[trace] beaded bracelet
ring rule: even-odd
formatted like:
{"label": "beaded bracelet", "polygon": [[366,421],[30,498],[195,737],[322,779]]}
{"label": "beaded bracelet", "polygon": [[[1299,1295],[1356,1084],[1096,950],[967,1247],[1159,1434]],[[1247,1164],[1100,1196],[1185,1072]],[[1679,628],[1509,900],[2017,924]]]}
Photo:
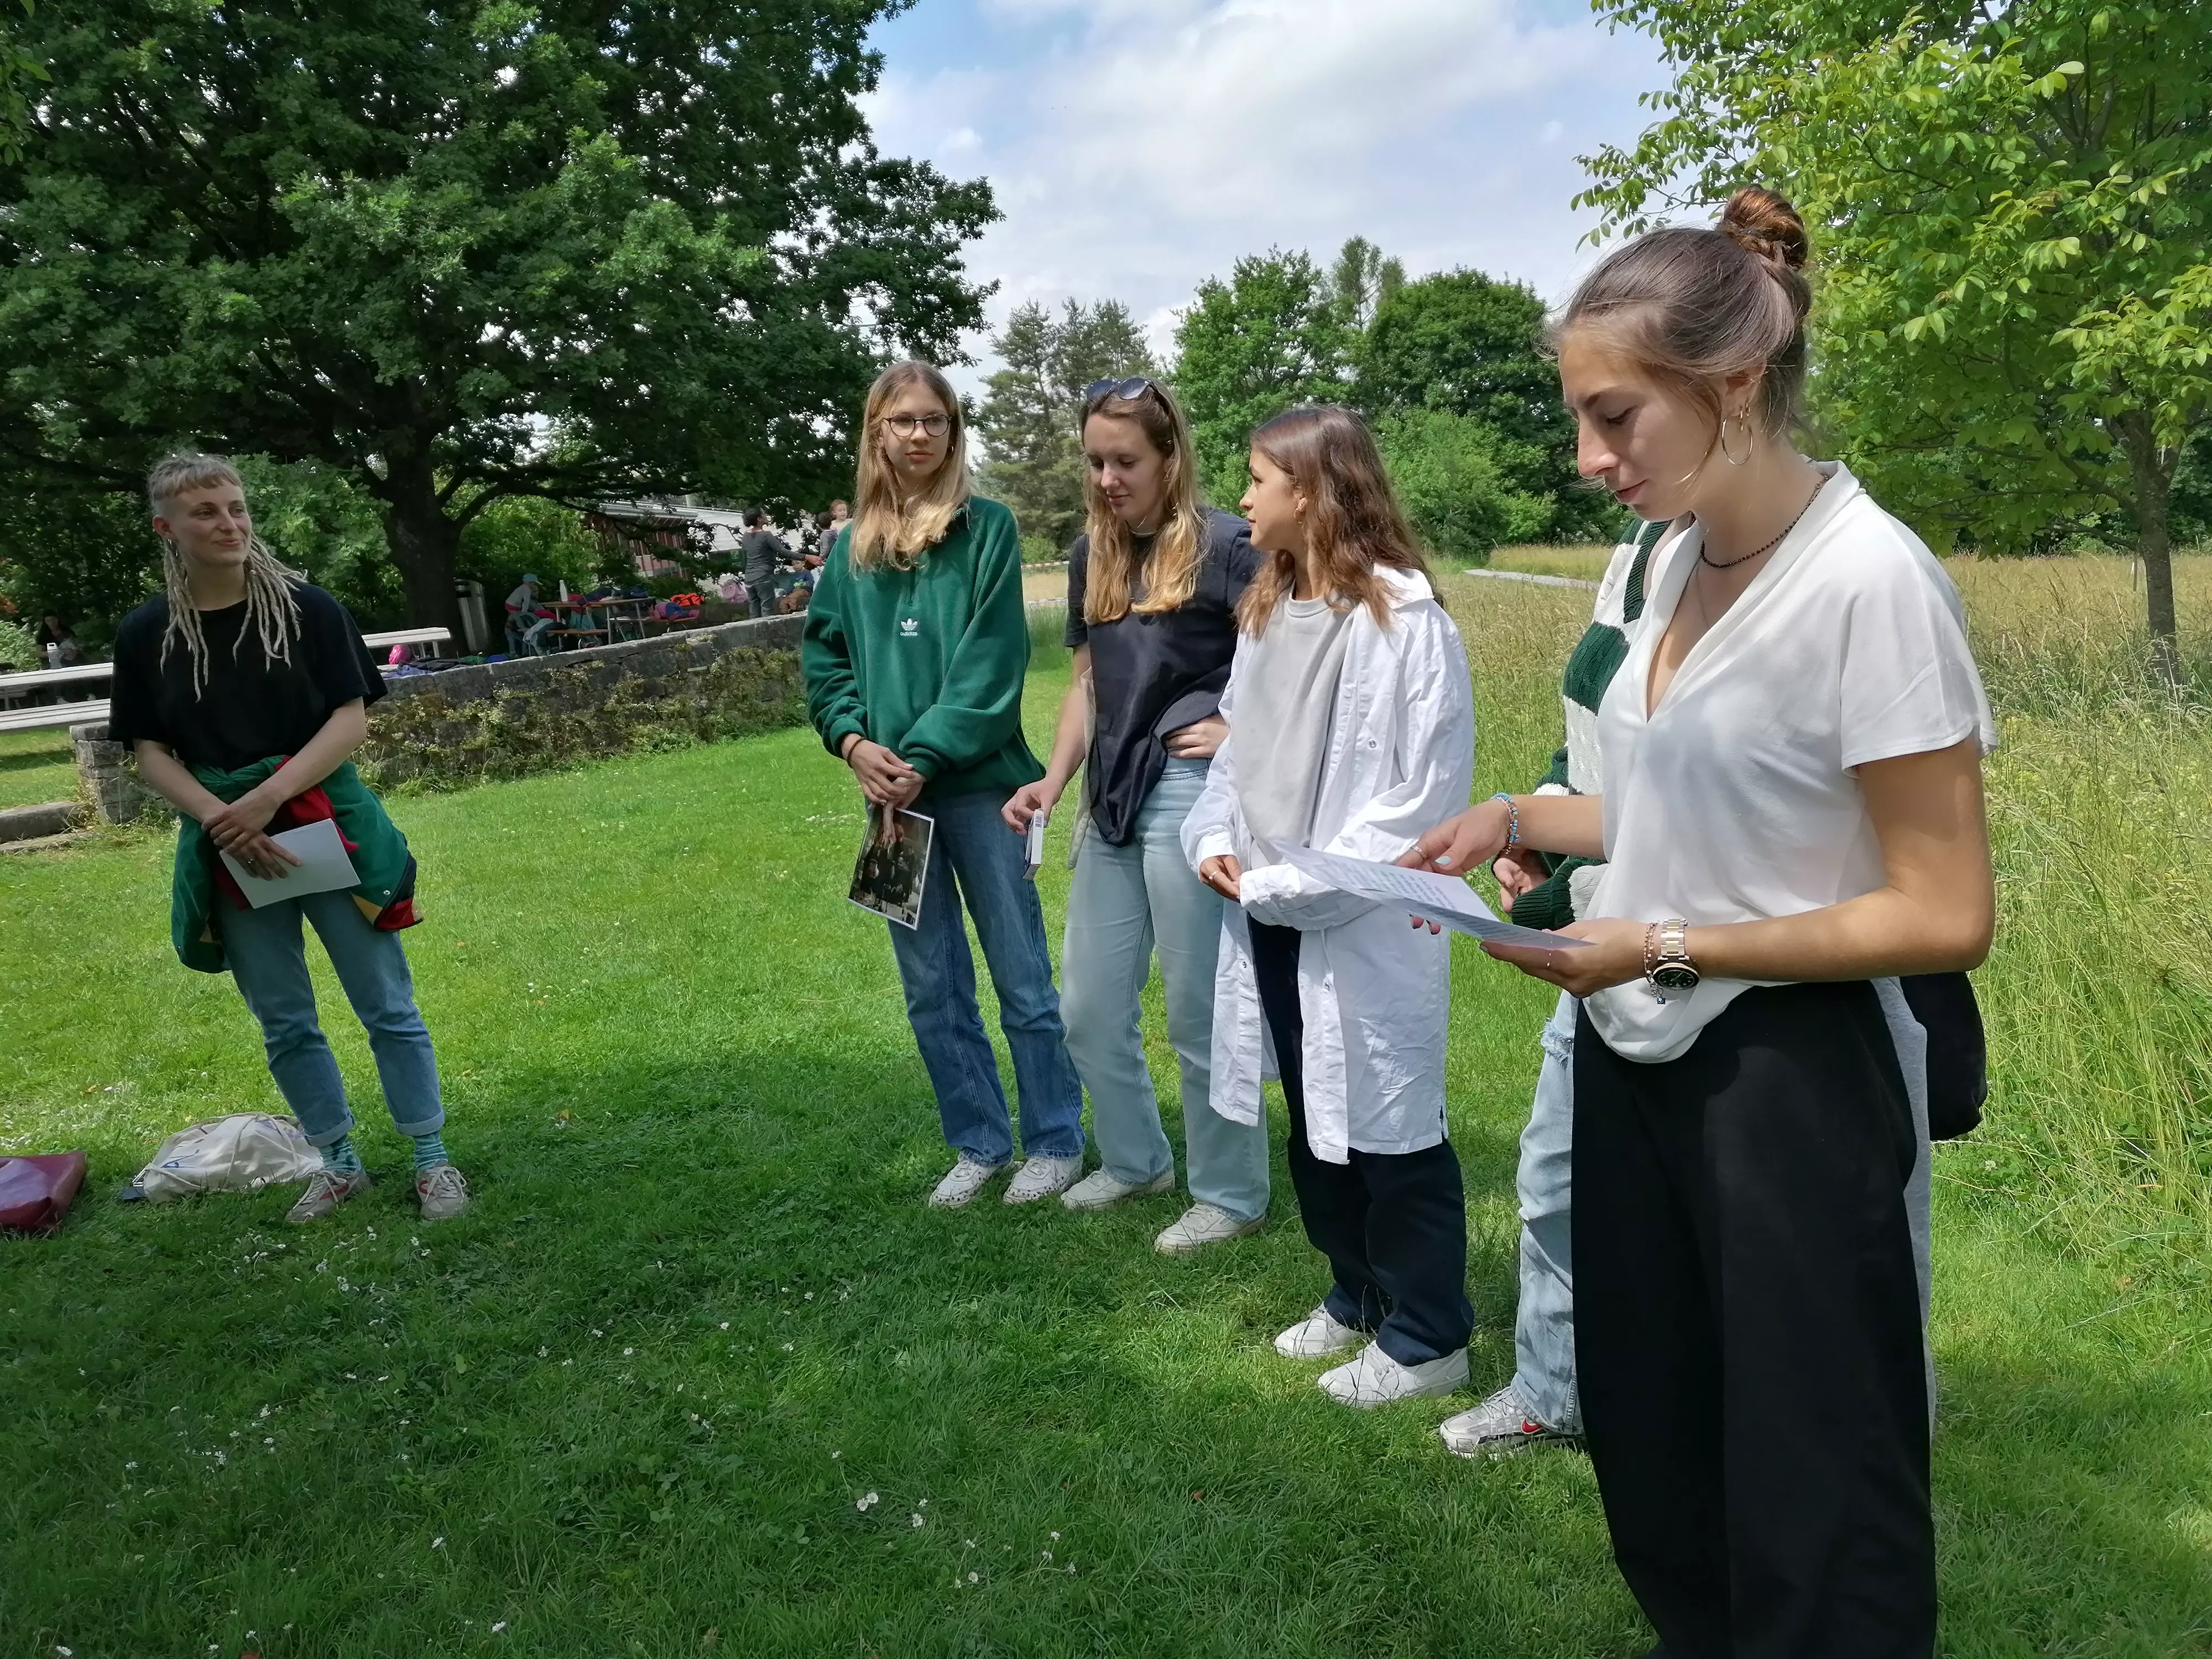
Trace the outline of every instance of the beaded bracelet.
{"label": "beaded bracelet", "polygon": [[1511,795],[1503,791],[1494,794],[1491,799],[1505,803],[1509,816],[1507,836],[1503,850],[1510,850],[1520,844],[1517,808]]}

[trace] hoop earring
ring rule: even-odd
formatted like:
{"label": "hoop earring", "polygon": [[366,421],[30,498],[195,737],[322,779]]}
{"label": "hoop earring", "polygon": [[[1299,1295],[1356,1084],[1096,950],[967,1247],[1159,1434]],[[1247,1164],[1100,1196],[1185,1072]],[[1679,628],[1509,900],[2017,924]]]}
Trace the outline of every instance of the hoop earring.
{"label": "hoop earring", "polygon": [[1756,445],[1745,415],[1740,414],[1731,418],[1746,437],[1746,453],[1740,458],[1730,451],[1725,439],[1731,417],[1723,417],[1717,434],[1718,447],[1729,465],[1740,467],[1748,463]]}

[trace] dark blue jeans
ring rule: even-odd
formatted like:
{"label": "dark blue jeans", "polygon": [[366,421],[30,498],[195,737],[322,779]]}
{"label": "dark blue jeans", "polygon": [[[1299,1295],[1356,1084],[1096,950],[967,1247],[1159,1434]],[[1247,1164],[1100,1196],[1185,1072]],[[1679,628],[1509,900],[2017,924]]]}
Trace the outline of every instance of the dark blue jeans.
{"label": "dark blue jeans", "polygon": [[936,821],[919,926],[889,925],[912,1026],[935,1092],[946,1141],[966,1157],[990,1164],[1005,1162],[1013,1148],[1012,1125],[995,1057],[981,1019],[963,911],[972,915],[1000,1006],[1000,1021],[1012,1058],[1020,1108],[1023,1150],[1030,1156],[1077,1157],[1084,1151],[1081,1087],[1068,1056],[1036,884],[1024,877],[1024,841],[1000,818],[1002,794],[987,792],[918,802],[915,809]]}

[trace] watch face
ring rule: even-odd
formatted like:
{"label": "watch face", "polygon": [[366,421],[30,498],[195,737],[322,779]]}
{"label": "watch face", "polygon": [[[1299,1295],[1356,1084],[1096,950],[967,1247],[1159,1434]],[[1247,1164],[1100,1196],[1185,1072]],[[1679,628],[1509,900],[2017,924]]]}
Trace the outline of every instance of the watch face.
{"label": "watch face", "polygon": [[1650,975],[1652,982],[1662,990],[1668,992],[1686,992],[1694,988],[1699,983],[1701,976],[1695,969],[1682,964],[1666,964],[1657,968]]}

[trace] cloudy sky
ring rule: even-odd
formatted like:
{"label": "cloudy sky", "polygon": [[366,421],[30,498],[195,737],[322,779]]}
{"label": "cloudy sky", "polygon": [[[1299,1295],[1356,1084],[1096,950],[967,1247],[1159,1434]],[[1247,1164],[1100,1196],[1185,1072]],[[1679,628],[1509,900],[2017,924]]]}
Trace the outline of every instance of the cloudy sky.
{"label": "cloudy sky", "polygon": [[989,178],[1005,217],[969,252],[974,274],[999,283],[992,320],[1026,300],[1121,298],[1166,345],[1176,313],[1207,275],[1225,275],[1236,257],[1279,245],[1328,256],[1352,234],[1365,234],[1417,275],[1463,265],[1528,281],[1547,299],[1559,299],[1595,255],[1578,244],[1591,219],[1568,204],[1585,180],[1575,157],[1636,134],[1646,119],[1635,99],[1663,81],[1647,38],[1606,31],[1582,0],[921,0],[876,32],[886,72],[869,111],[884,153],[927,158],[954,176]]}

